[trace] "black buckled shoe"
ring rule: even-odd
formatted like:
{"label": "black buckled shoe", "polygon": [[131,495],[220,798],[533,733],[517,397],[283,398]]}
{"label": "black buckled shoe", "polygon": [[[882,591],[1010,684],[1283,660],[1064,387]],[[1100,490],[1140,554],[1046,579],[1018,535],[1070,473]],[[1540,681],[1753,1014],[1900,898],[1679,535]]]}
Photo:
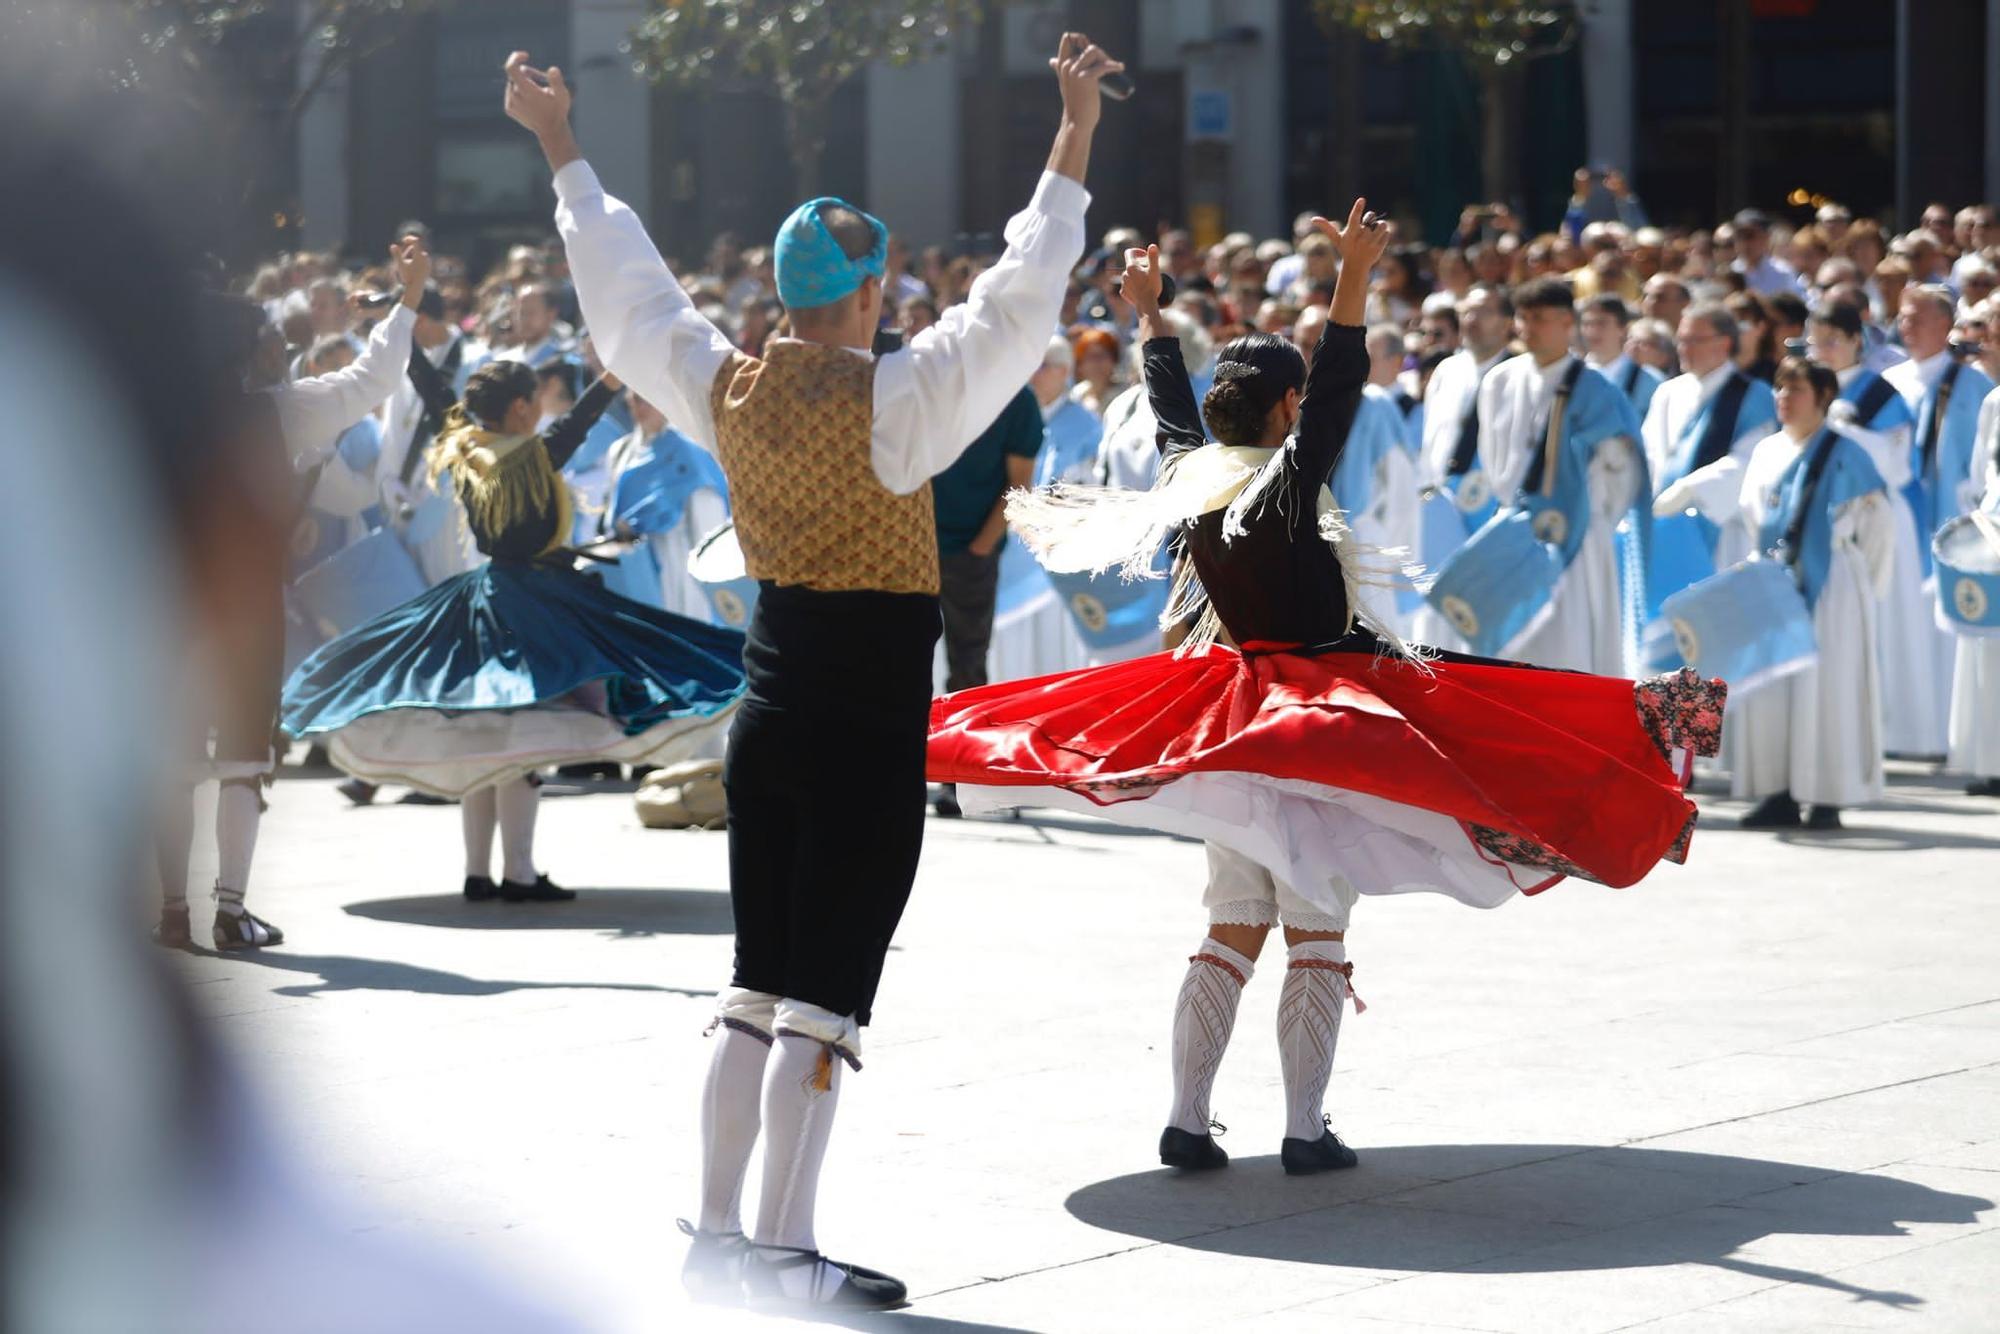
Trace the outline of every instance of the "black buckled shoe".
{"label": "black buckled shoe", "polygon": [[1323,1117],[1324,1132],[1318,1140],[1285,1137],[1281,1143],[1281,1163],[1285,1174],[1293,1176],[1308,1175],[1354,1167],[1359,1163],[1358,1155],[1344,1144],[1330,1128],[1330,1118]]}
{"label": "black buckled shoe", "polygon": [[740,1232],[722,1233],[702,1231],[684,1219],[676,1220],[679,1230],[691,1240],[681,1273],[683,1286],[694,1301],[705,1304],[734,1305],[741,1303],[744,1261],[749,1249],[748,1239]]}
{"label": "black buckled shoe", "polygon": [[907,1286],[891,1276],[850,1263],[833,1261],[816,1251],[751,1245],[743,1262],[743,1294],[747,1306],[770,1310],[887,1310],[907,1303]]}
{"label": "black buckled shoe", "polygon": [[577,896],[576,892],[556,886],[546,875],[538,875],[535,881],[531,883],[503,880],[497,885],[500,898],[508,903],[529,902],[564,902],[574,900]]}
{"label": "black buckled shoe", "polygon": [[163,906],[158,923],[152,934],[153,941],[161,947],[184,950],[193,947],[188,906],[184,903],[177,907]]}
{"label": "black buckled shoe", "polygon": [[1774,829],[1799,827],[1802,822],[1799,804],[1787,790],[1768,797],[1739,819],[1739,827],[1746,829]]}
{"label": "black buckled shoe", "polygon": [[1816,831],[1837,831],[1843,828],[1839,806],[1814,804],[1808,810],[1803,824],[1806,829]]}
{"label": "black buckled shoe", "polygon": [[1163,1165],[1189,1171],[1203,1171],[1223,1168],[1230,1162],[1227,1153],[1215,1142],[1214,1133],[1227,1133],[1221,1123],[1210,1121],[1211,1134],[1196,1134],[1171,1126],[1163,1130],[1159,1144],[1159,1157]]}
{"label": "black buckled shoe", "polygon": [[466,901],[478,902],[492,900],[498,896],[499,890],[495,882],[489,876],[466,876],[461,893]]}
{"label": "black buckled shoe", "polygon": [[281,929],[247,911],[233,912],[218,910],[213,923],[213,939],[217,949],[227,951],[253,949],[282,944],[285,938]]}

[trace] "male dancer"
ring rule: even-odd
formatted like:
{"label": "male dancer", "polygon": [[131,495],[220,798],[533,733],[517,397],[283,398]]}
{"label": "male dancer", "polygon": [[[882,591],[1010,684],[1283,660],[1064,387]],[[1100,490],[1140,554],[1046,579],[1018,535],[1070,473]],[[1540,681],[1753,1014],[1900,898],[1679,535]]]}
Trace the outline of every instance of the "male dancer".
{"label": "male dancer", "polygon": [[[904,1300],[902,1282],[819,1254],[814,1226],[815,1195],[845,1063],[854,1065],[890,940],[914,879],[924,824],[926,738],[932,657],[939,632],[937,545],[928,483],[984,429],[1039,364],[1084,243],[1085,169],[1100,110],[1098,81],[1123,67],[1079,34],[1066,34],[1054,60],[1064,110],[1045,173],[1028,207],[1007,225],[1008,251],[937,324],[878,361],[868,352],[880,315],[887,229],[840,199],[814,199],[793,212],[776,237],[776,279],[794,330],[759,359],[742,354],[695,309],[628,207],[604,194],[569,128],[570,93],[559,70],[535,71],[519,51],[508,60],[507,113],[536,134],[555,174],[557,215],[583,312],[605,363],[723,463],[747,569],[762,584],[745,651],[750,690],[732,732],[726,775],[736,940],[734,984],[718,1008],[719,1038],[702,1098],[702,1202],[683,1279],[701,1296],[817,1306],[884,1307]],[[763,1186],[755,1230],[746,1244],[739,1212],[745,1168],[761,1125],[765,1139]],[[877,811],[855,820],[852,793],[874,793]]]}
{"label": "male dancer", "polygon": [[[216,704],[212,773],[219,783],[216,811],[218,866],[213,941],[222,950],[252,949],[283,943],[283,931],[246,910],[245,895],[264,803],[262,791],[278,765],[274,742],[283,669],[282,569],[254,572],[255,595],[264,605],[263,617],[243,619],[264,629],[262,636],[218,650],[256,665],[252,674],[265,685]],[[376,327],[360,357],[344,369],[325,375],[256,387],[253,370],[246,370],[245,430],[257,436],[273,475],[289,471],[308,475],[307,494],[343,433],[389,397],[409,360],[412,322],[430,271],[430,258],[419,239],[407,237],[391,248],[402,299]],[[163,945],[185,949],[192,941],[186,890],[188,861],[193,833],[192,790],[174,797],[162,820],[157,853],[164,902],[154,938]],[[267,324],[250,335],[241,351],[246,367],[263,363],[281,339]],[[286,504],[287,478],[265,478],[273,504]],[[246,304],[239,323],[260,317]]]}

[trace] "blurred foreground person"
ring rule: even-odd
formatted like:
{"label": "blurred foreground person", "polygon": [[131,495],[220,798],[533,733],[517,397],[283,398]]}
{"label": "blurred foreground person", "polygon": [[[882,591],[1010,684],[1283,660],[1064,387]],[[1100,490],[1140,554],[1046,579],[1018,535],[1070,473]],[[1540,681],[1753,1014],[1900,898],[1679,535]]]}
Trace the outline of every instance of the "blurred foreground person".
{"label": "blurred foreground person", "polygon": [[[18,507],[0,538],[0,763],[13,776],[0,825],[0,1328],[33,1334],[141,1330],[172,1334],[336,1334],[341,1331],[549,1331],[573,1327],[498,1294],[482,1277],[363,1228],[322,1197],[272,1131],[176,979],[139,929],[157,796],[179,788],[180,733],[162,721],[208,716],[175,671],[191,637],[206,643],[211,698],[233,700],[270,688],[262,659],[237,650],[269,634],[270,573],[282,567],[292,491],[263,491],[273,438],[246,425],[238,365],[223,366],[215,324],[196,308],[193,251],[172,243],[161,219],[197,228],[202,201],[188,164],[161,150],[152,106],[133,104],[129,123],[66,102],[87,77],[38,51],[35,70],[12,70],[18,24],[0,44],[0,166],[11,180],[36,182],[34,207],[0,210],[0,382],[14,427],[0,448]],[[78,476],[91,478],[90,540],[77,542],[70,508],[45,499],[73,494]],[[125,186],[117,153],[161,168],[151,189]]]}

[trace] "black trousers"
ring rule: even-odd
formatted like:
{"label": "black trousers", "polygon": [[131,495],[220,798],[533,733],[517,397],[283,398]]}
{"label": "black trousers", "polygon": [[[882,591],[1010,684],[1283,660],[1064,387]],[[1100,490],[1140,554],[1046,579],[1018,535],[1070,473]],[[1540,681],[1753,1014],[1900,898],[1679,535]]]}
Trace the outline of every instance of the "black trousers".
{"label": "black trousers", "polygon": [[947,670],[945,691],[953,692],[988,684],[988,656],[996,603],[1001,547],[982,557],[967,550],[940,556],[941,591],[940,596]]}
{"label": "black trousers", "polygon": [[933,654],[939,627],[937,599],[920,595],[815,592],[766,586],[761,592],[744,651],[750,689],[731,731],[725,770],[732,903],[736,932],[733,983],[869,1021],[890,942],[909,897],[921,852],[925,820],[925,757]]}

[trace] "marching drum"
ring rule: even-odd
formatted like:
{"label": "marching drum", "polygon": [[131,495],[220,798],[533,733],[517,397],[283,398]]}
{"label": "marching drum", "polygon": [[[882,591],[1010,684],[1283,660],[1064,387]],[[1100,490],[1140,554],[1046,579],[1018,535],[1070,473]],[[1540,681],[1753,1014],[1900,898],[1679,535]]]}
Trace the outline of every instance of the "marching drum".
{"label": "marching drum", "polygon": [[1957,517],[1943,525],[1931,542],[1937,593],[1936,618],[1941,628],[1966,636],[2000,636],[2000,518],[1984,510]]}
{"label": "marching drum", "polygon": [[1818,655],[1811,614],[1788,566],[1773,559],[1757,558],[1741,563],[1666,598],[1662,606],[1662,621],[1669,627],[1680,657],[1705,677],[1719,677],[1730,685],[1732,699],[1815,664]]}
{"label": "marching drum", "polygon": [[700,542],[689,557],[688,572],[707,595],[716,624],[740,631],[746,630],[759,593],[759,583],[747,575],[743,555],[732,522],[719,527]]}
{"label": "marching drum", "polygon": [[1157,638],[1160,632],[1159,619],[1166,609],[1172,581],[1163,577],[1128,580],[1114,570],[1101,574],[1049,572],[1048,576],[1088,649],[1097,652],[1124,646],[1149,635]]}
{"label": "marching drum", "polygon": [[1543,510],[1511,509],[1480,529],[1446,562],[1425,591],[1426,600],[1442,614],[1478,656],[1500,657],[1533,626],[1548,606],[1563,568],[1556,548],[1560,545],[1562,513],[1552,508]]}

